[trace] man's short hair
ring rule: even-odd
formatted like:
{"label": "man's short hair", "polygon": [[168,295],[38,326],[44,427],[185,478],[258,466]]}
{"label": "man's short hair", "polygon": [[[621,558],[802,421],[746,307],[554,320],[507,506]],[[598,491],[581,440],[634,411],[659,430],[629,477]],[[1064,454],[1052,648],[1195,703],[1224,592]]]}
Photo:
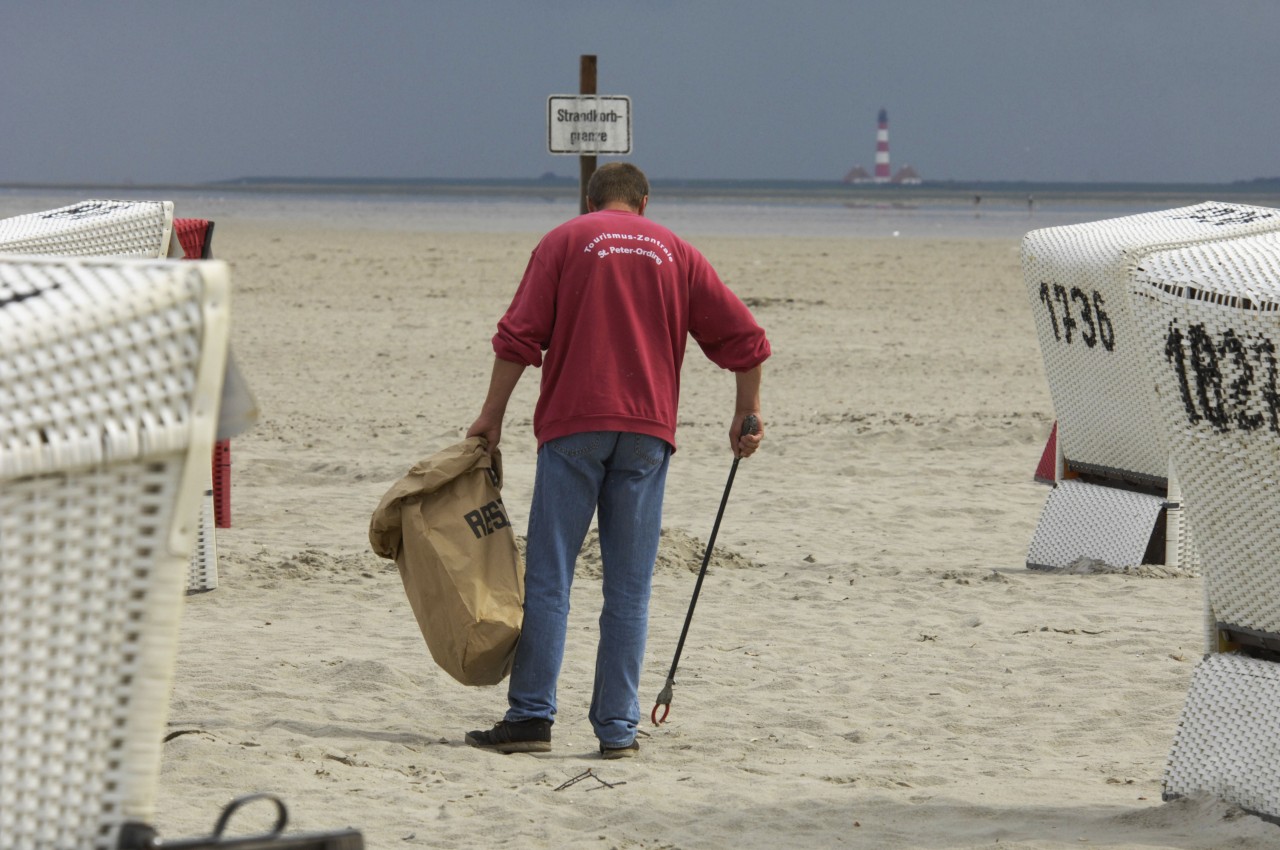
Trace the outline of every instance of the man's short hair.
{"label": "man's short hair", "polygon": [[595,209],[600,209],[610,202],[621,201],[633,209],[638,210],[649,193],[649,183],[644,173],[637,167],[629,163],[621,162],[611,162],[600,166],[589,179],[586,192],[588,199]]}

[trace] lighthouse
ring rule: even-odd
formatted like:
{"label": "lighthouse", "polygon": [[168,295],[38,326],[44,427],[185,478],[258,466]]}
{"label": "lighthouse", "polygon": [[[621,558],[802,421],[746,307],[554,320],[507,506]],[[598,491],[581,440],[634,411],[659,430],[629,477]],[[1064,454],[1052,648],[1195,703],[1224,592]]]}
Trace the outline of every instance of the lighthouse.
{"label": "lighthouse", "polygon": [[874,183],[889,183],[891,175],[888,140],[888,127],[887,110],[883,108],[879,109],[874,173]]}
{"label": "lighthouse", "polygon": [[841,182],[848,184],[871,184],[917,185],[923,182],[919,173],[909,165],[902,166],[896,174],[892,174],[889,154],[887,109],[881,108],[878,113],[878,126],[876,140],[876,149],[873,173],[869,173],[860,166],[856,166],[848,171]]}

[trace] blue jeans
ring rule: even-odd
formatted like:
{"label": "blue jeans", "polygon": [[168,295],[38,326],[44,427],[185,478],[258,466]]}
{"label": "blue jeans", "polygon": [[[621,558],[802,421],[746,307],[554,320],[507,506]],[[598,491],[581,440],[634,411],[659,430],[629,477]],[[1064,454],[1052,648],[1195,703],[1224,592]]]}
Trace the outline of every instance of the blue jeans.
{"label": "blue jeans", "polygon": [[527,538],[524,619],[509,684],[507,721],[555,717],[556,686],[563,658],[575,562],[592,519],[597,511],[603,570],[603,598],[593,691],[589,718],[598,739],[608,747],[627,746],[634,740],[640,717],[638,689],[645,648],[651,581],[660,535],[663,496],[671,448],[664,440],[646,435],[608,431],[579,433],[546,442],[539,451]]}

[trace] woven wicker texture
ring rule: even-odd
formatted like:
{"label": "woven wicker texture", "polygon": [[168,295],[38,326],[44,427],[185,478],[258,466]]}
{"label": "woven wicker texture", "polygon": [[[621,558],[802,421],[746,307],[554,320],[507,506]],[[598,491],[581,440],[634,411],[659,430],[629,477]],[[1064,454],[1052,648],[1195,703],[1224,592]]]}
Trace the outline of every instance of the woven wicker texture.
{"label": "woven wicker texture", "polygon": [[1211,654],[1201,661],[1195,671],[1164,775],[1164,795],[1166,799],[1206,792],[1253,812],[1274,818],[1280,817],[1280,735],[1280,665],[1233,654]]}
{"label": "woven wicker texture", "polygon": [[[172,202],[89,200],[72,206],[0,220],[0,253],[20,252],[45,256],[136,256],[157,259],[166,257],[176,232],[197,247],[202,256],[210,223],[200,219],[174,219]],[[191,593],[216,589],[218,581],[214,518],[200,527],[200,545],[196,548],[189,569],[188,588]]]}
{"label": "woven wicker texture", "polygon": [[209,248],[209,235],[213,226],[213,222],[204,219],[184,218],[174,218],[173,227],[182,248],[185,259],[209,259],[211,255]]}
{"label": "woven wicker texture", "polygon": [[1158,497],[1070,479],[1057,483],[1046,502],[1027,556],[1027,567],[1035,569],[1059,569],[1069,567],[1083,557],[1112,567],[1139,567],[1164,501]]}
{"label": "woven wicker texture", "polygon": [[203,489],[207,482],[228,334],[226,267],[222,264],[92,259],[84,261],[10,257],[0,262],[0,839],[5,847],[113,848],[122,824],[151,819],[176,648],[177,629]]}
{"label": "woven wicker texture", "polygon": [[1147,253],[1165,248],[1240,235],[1280,229],[1280,210],[1207,202],[1199,205],[1072,226],[1041,229],[1026,234],[1022,244],[1022,265],[1058,425],[1058,437],[1069,465],[1122,472],[1154,483],[1167,476],[1167,457],[1163,436],[1155,424],[1154,404],[1129,307],[1127,289],[1129,276]]}
{"label": "woven wicker texture", "polygon": [[70,256],[127,256],[159,259],[168,255],[173,229],[173,204],[168,202],[104,200],[87,200],[70,206],[0,220],[0,253],[14,254]]}
{"label": "woven wicker texture", "polygon": [[215,445],[212,467],[213,471],[213,514],[216,528],[231,528],[231,451],[230,440],[219,440]]}
{"label": "woven wicker texture", "polygon": [[1276,347],[1280,339],[1280,234],[1267,233],[1152,252],[1132,271],[1131,304],[1153,383],[1160,423],[1167,436],[1172,468],[1184,499],[1185,520],[1199,552],[1205,587],[1206,642],[1211,653],[1196,670],[1166,771],[1166,797],[1207,791],[1260,814],[1280,818],[1280,774],[1276,770],[1280,723],[1280,664],[1217,652],[1219,623],[1280,637],[1280,491],[1280,378]]}
{"label": "woven wicker texture", "polygon": [[188,567],[186,589],[188,593],[206,592],[217,588],[218,584],[217,560],[215,503],[216,497],[213,489],[204,490],[204,496],[199,505],[200,518],[197,527],[197,538]]}
{"label": "woven wicker texture", "polygon": [[[1176,553],[1177,561],[1175,565],[1193,575],[1202,576],[1201,561],[1186,519],[1186,509],[1183,503],[1183,493],[1176,472],[1171,463],[1167,485],[1166,522],[1166,553]],[[1205,635],[1207,649],[1211,647],[1210,641],[1216,644],[1212,622],[1206,622]]]}
{"label": "woven wicker texture", "polygon": [[1155,388],[1161,426],[1168,438],[1172,462],[1183,493],[1187,524],[1199,550],[1212,619],[1280,636],[1280,352],[1280,234],[1269,233],[1157,252],[1146,256],[1133,274],[1133,310],[1146,345],[1145,360]]}

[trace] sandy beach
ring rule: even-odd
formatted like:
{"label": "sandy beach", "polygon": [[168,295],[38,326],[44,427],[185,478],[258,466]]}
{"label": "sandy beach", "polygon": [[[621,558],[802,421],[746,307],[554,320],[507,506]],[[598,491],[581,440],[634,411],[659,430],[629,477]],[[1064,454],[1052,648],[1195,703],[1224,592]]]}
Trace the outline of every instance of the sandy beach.
{"label": "sandy beach", "polygon": [[[1210,798],[1161,802],[1161,777],[1193,666],[1203,651],[1201,582],[1191,577],[1030,573],[1023,561],[1047,489],[1031,480],[1053,416],[1013,239],[686,237],[700,247],[769,332],[775,354],[765,367],[763,450],[741,465],[682,659],[668,723],[644,728],[638,760],[601,762],[587,718],[599,602],[598,555],[588,547],[580,564],[551,754],[500,756],[464,746],[463,732],[491,725],[505,708],[505,687],[463,688],[432,664],[393,565],[369,551],[367,523],[383,492],[417,460],[462,438],[482,399],[492,357],[489,338],[518,281],[538,233],[448,233],[230,218],[218,221],[213,253],[233,268],[233,350],[262,406],[262,422],[232,443],[232,528],[218,531],[220,588],[187,598],[155,826],[166,839],[205,834],[230,798],[256,790],[277,793],[289,804],[292,831],[358,827],[370,848],[1144,848],[1276,848],[1280,828]],[[690,345],[655,584],[642,708],[646,715],[665,679],[731,460],[726,435],[734,385]],[[504,433],[505,503],[523,535],[536,457],[531,425],[537,374],[529,374],[513,399]],[[248,809],[234,824],[241,833],[267,828],[271,811]]]}

